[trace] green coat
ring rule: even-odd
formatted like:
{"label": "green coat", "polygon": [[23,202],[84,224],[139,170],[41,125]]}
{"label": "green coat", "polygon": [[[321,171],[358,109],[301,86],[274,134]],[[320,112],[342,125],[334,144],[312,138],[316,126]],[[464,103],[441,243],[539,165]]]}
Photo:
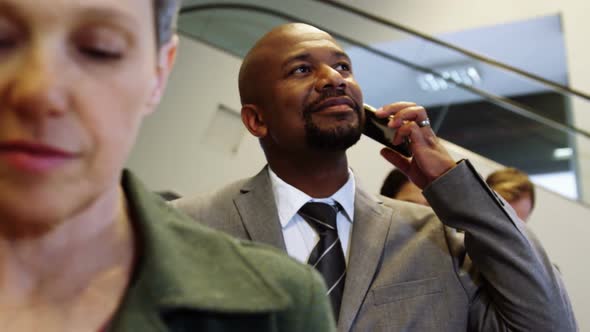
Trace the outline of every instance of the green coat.
{"label": "green coat", "polygon": [[313,331],[335,331],[335,326],[322,280],[315,270],[263,245],[240,241],[200,225],[170,207],[160,198],[146,190],[137,179],[128,172],[124,172],[122,182],[135,228],[140,249],[134,275],[126,294],[110,326],[109,331],[135,331],[139,332],[162,331]]}

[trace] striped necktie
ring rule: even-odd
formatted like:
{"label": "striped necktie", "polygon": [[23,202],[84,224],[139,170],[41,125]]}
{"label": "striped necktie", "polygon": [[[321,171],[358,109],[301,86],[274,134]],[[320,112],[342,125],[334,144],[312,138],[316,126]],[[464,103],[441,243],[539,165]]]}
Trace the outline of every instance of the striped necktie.
{"label": "striped necktie", "polygon": [[340,208],[339,204],[335,206],[324,203],[308,202],[298,212],[319,235],[319,240],[309,256],[308,263],[317,269],[323,276],[328,289],[327,293],[330,298],[334,312],[334,317],[338,320],[339,313],[344,287],[346,271],[346,267],[345,260],[341,244],[338,236],[336,219]]}

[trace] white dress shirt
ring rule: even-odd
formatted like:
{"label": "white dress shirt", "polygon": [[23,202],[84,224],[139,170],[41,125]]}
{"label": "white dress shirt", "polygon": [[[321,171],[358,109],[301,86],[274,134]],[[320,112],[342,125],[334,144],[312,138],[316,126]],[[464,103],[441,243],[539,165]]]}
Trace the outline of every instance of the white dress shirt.
{"label": "white dress shirt", "polygon": [[298,260],[305,263],[308,259],[313,249],[319,240],[319,236],[315,230],[298,214],[299,209],[306,203],[310,201],[327,203],[333,205],[337,202],[343,208],[337,215],[337,229],[346,263],[348,263],[349,247],[354,211],[355,180],[352,171],[348,169],[349,177],[346,183],[335,193],[331,196],[326,198],[313,198],[279,178],[269,167],[269,173],[273,192],[285,243],[288,254]]}

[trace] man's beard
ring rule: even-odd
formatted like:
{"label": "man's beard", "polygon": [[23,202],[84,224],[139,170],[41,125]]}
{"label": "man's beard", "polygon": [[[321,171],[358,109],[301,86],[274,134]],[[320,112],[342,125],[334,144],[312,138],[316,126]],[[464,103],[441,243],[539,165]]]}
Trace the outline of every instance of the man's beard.
{"label": "man's beard", "polygon": [[339,90],[332,90],[329,92],[325,93],[313,103],[305,107],[303,114],[306,142],[309,147],[321,150],[334,151],[346,150],[357,142],[360,138],[362,133],[361,126],[361,110],[360,105],[353,101],[355,104],[353,108],[357,118],[356,122],[345,123],[339,126],[332,127],[328,129],[323,129],[319,127],[314,123],[312,118],[314,111],[314,107],[319,104],[324,100],[331,97],[345,96],[346,92]]}

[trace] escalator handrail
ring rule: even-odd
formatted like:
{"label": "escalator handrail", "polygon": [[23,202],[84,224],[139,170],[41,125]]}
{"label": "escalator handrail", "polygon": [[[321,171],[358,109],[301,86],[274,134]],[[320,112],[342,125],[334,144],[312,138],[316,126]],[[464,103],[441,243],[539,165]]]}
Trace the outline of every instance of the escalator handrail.
{"label": "escalator handrail", "polygon": [[448,49],[450,49],[477,60],[527,78],[540,83],[555,90],[560,92],[574,95],[584,99],[590,101],[590,94],[584,92],[553,81],[521,69],[493,59],[444,41],[432,36],[420,32],[416,30],[400,24],[385,19],[354,7],[344,4],[344,3],[331,0],[313,0],[351,13],[394,29],[400,30]]}

